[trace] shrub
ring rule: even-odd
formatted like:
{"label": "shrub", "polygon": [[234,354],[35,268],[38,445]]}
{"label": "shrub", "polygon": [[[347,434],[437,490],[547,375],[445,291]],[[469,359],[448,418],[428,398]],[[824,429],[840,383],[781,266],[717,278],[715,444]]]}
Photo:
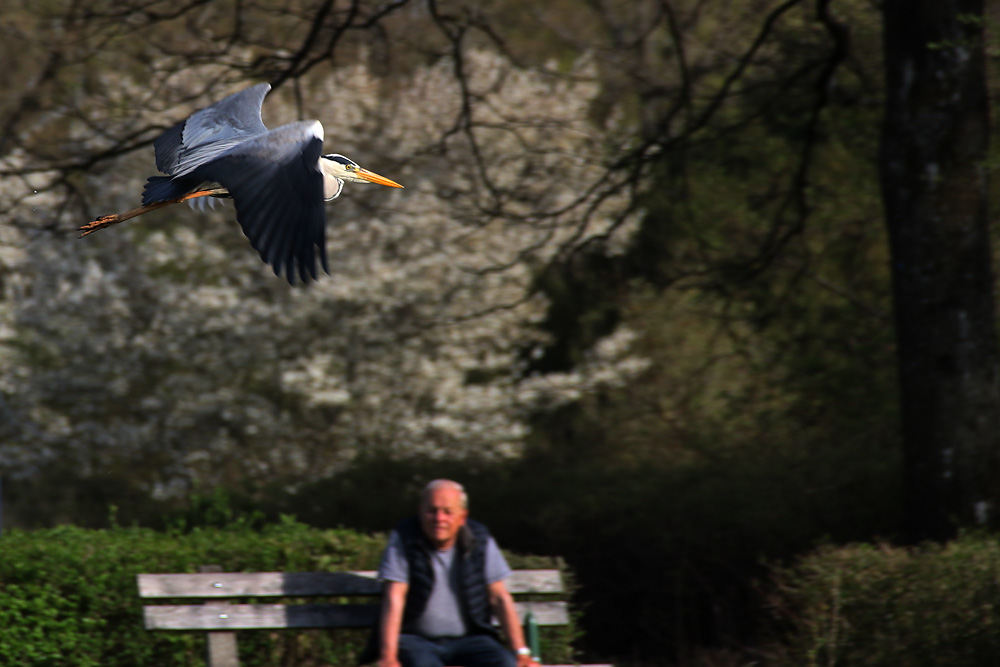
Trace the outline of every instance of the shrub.
{"label": "shrub", "polygon": [[772,602],[780,620],[788,624],[787,646],[784,663],[798,665],[831,665],[914,667],[937,665],[962,666],[994,665],[1000,652],[1000,538],[968,535],[945,545],[926,544],[914,549],[865,544],[821,548],[777,574],[778,588]]}
{"label": "shrub", "polygon": [[[257,528],[239,520],[227,526],[160,532],[137,527],[93,530],[65,526],[46,530],[4,532],[0,544],[0,664],[24,667],[133,667],[137,665],[204,666],[205,632],[148,632],[144,628],[134,575],[144,572],[196,572],[200,564],[217,563],[228,571],[320,571],[376,569],[385,536],[366,536],[344,529],[318,530],[285,518],[282,522]],[[260,631],[239,633],[240,658],[243,665],[290,665],[351,664],[367,638],[367,631]],[[572,629],[564,629],[544,635],[548,659],[569,660]],[[508,554],[511,567],[552,567],[551,560],[542,566],[535,558]]]}

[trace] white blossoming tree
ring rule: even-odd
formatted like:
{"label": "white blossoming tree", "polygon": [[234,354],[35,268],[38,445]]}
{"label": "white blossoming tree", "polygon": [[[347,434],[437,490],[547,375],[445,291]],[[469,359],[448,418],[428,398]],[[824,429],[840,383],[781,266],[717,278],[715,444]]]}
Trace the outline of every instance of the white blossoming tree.
{"label": "white blossoming tree", "polygon": [[[517,67],[494,50],[464,49],[390,81],[373,75],[370,59],[314,70],[267,97],[263,116],[270,127],[299,117],[320,118],[327,127],[327,149],[346,154],[406,185],[398,191],[351,187],[328,210],[328,249],[332,275],[307,288],[291,288],[262,264],[240,233],[230,206],[203,213],[177,206],[79,240],[68,231],[91,214],[131,208],[153,168],[152,150],[124,150],[121,137],[148,143],[159,128],[252,81],[238,81],[233,68],[251,65],[257,51],[232,49],[209,64],[180,67],[165,55],[151,64],[160,100],[127,71],[104,70],[78,113],[37,118],[37,132],[51,132],[55,124],[77,163],[103,156],[86,170],[58,169],[66,161],[16,148],[0,158],[0,281],[0,406],[4,419],[0,462],[12,475],[28,475],[48,466],[70,467],[83,476],[119,475],[162,498],[184,492],[194,483],[249,485],[276,480],[295,482],[329,475],[361,452],[492,458],[517,455],[531,410],[575,398],[599,384],[620,382],[643,366],[628,354],[629,333],[623,330],[596,349],[583,367],[559,376],[527,377],[523,357],[543,340],[537,327],[546,303],[532,290],[536,272],[555,256],[598,234],[620,244],[631,229],[628,203],[606,167],[609,148],[621,141],[614,120],[598,130],[586,117],[598,89],[592,64],[582,59],[562,76]],[[207,91],[198,82],[219,81]]]}

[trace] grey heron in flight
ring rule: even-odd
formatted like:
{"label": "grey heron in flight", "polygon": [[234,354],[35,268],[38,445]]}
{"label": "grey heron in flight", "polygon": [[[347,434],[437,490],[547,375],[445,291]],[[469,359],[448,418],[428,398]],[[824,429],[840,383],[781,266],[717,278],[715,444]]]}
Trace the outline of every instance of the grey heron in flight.
{"label": "grey heron in flight", "polygon": [[395,182],[365,169],[341,154],[321,154],[324,134],[320,121],[298,121],[270,130],[261,121],[261,105],[271,86],[264,82],[231,95],[195,113],[172,127],[154,141],[156,167],[167,176],[150,176],[143,192],[142,206],[122,214],[104,216],[79,228],[82,236],[164,206],[201,197],[232,197],[240,226],[254,248],[277,275],[294,284],[297,275],[304,283],[317,277],[316,258],[327,273],[324,202],[339,197],[345,182],[374,183],[392,187],[404,187]]}

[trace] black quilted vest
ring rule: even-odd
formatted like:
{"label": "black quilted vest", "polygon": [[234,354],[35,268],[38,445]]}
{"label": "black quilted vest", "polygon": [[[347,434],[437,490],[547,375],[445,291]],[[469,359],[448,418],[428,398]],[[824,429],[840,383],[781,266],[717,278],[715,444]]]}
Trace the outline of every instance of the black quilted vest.
{"label": "black quilted vest", "polygon": [[[489,634],[498,638],[497,633],[490,622],[491,612],[485,573],[485,554],[489,533],[484,524],[468,519],[458,535],[455,557],[460,568],[461,603],[470,634]],[[408,563],[409,575],[407,595],[401,632],[410,633],[417,618],[426,606],[434,585],[434,573],[429,554],[433,548],[424,535],[415,516],[400,523],[397,527]],[[379,629],[377,624],[372,630],[367,646],[361,653],[357,664],[365,665],[377,660],[379,649]]]}
{"label": "black quilted vest", "polygon": [[[457,536],[455,556],[459,570],[460,600],[470,634],[496,634],[491,622],[491,611],[485,572],[485,557],[489,531],[484,525],[473,520],[468,520]],[[401,632],[408,633],[413,631],[416,620],[424,610],[434,585],[434,573],[430,555],[433,548],[425,536],[416,517],[412,517],[401,522],[396,529],[401,539],[409,570],[409,583]]]}

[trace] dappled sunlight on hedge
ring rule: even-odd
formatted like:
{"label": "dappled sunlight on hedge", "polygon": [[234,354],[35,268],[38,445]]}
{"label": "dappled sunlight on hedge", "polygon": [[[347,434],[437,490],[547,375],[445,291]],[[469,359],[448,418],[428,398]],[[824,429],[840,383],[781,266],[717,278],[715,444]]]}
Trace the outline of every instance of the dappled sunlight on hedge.
{"label": "dappled sunlight on hedge", "polygon": [[915,548],[894,547],[887,544],[859,544],[841,547],[825,546],[778,572],[772,606],[777,619],[788,628],[789,651],[781,653],[785,665],[848,665],[864,667],[927,666],[973,666],[994,664],[1000,652],[1000,537],[968,535],[946,545],[928,544]]}

